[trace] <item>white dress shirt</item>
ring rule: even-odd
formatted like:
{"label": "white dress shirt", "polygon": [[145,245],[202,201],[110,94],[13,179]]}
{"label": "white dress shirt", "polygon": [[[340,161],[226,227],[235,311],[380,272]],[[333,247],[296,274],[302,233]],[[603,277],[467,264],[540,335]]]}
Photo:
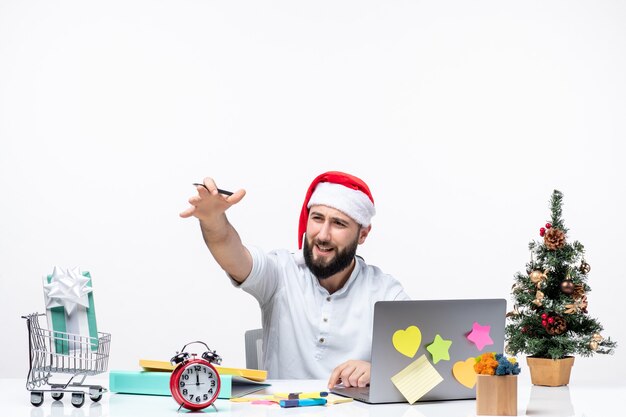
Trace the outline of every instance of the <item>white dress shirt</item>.
{"label": "white dress shirt", "polygon": [[247,279],[240,285],[233,280],[233,284],[254,296],[259,303],[262,313],[263,341],[263,360],[270,379],[327,379],[336,366],[348,360],[355,359],[371,361],[373,313],[375,302],[385,300],[405,300],[409,298],[398,281],[375,266],[367,265],[362,258],[356,256],[356,265],[350,277],[343,287],[331,295],[319,282],[306,266],[302,251],[293,254],[286,250],[277,250],[267,253],[256,247],[248,246],[253,260],[253,267]]}

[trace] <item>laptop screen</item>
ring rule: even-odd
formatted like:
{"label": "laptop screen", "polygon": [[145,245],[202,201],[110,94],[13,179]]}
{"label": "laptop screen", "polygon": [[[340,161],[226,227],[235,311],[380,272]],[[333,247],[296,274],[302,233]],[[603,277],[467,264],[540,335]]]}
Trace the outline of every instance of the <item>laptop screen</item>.
{"label": "laptop screen", "polygon": [[506,299],[472,299],[468,300],[421,300],[376,302],[374,311],[371,379],[368,402],[376,403],[395,402],[406,402],[405,391],[409,389],[415,391],[411,395],[419,396],[418,401],[465,399],[474,399],[476,375],[473,369],[476,357],[486,352],[503,353],[506,306]]}

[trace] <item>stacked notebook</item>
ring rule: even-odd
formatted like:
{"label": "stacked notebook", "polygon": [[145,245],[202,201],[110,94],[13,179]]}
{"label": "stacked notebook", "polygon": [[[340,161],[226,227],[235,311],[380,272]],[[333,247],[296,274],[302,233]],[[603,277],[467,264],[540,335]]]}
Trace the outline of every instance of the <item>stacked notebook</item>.
{"label": "stacked notebook", "polygon": [[[111,392],[131,394],[171,396],[169,385],[171,372],[176,367],[169,362],[152,360],[140,360],[139,363],[143,370],[139,371],[109,371],[109,388]],[[218,398],[223,399],[237,398],[261,390],[271,384],[264,382],[267,377],[267,371],[249,369],[214,366],[220,375],[221,387]]]}

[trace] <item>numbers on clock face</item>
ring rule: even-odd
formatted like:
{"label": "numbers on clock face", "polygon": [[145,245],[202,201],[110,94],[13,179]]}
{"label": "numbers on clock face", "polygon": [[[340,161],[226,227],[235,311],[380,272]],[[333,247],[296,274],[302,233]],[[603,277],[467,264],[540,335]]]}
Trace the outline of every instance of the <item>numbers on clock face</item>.
{"label": "numbers on clock face", "polygon": [[209,402],[215,395],[217,387],[217,377],[211,368],[205,365],[199,364],[190,364],[181,374],[179,380],[179,390],[185,400],[191,403],[198,404]]}

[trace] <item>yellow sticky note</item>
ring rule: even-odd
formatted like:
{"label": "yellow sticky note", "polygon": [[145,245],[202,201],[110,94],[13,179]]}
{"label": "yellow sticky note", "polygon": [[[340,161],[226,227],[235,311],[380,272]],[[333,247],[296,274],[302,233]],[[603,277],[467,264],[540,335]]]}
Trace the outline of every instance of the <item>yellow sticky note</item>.
{"label": "yellow sticky note", "polygon": [[443,381],[442,377],[430,363],[424,354],[397,374],[390,378],[393,383],[407,400],[410,404],[414,403],[437,385]]}
{"label": "yellow sticky note", "polygon": [[474,369],[475,358],[471,357],[463,361],[459,361],[454,364],[452,371],[454,376],[458,382],[472,390],[476,383],[477,379],[477,375]]}
{"label": "yellow sticky note", "polygon": [[410,326],[403,330],[397,330],[392,337],[392,343],[398,352],[410,358],[413,358],[419,348],[422,338],[420,329],[416,326]]}
{"label": "yellow sticky note", "polygon": [[323,397],[327,400],[327,405],[338,404],[350,402],[354,401],[352,400],[354,399],[348,397],[344,397],[330,393],[327,397]]}

